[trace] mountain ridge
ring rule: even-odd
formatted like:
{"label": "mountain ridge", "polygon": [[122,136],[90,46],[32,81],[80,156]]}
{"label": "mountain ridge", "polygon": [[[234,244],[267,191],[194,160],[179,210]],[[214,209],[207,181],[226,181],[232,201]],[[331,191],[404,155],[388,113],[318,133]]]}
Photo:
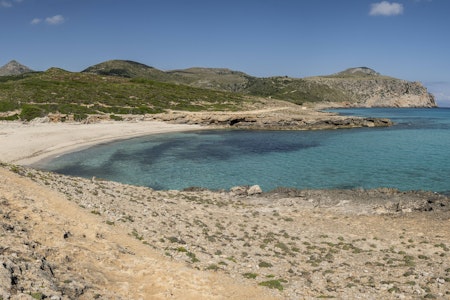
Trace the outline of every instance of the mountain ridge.
{"label": "mountain ridge", "polygon": [[[412,82],[383,75],[368,67],[362,67],[350,68],[334,74],[321,76],[298,78],[284,76],[262,77],[251,76],[243,72],[222,68],[205,68],[197,67],[179,70],[162,71],[142,64],[138,77],[142,77],[153,80],[187,85],[195,87],[246,94],[254,96],[267,97],[284,100],[298,104],[325,102],[330,106],[361,107],[437,107],[434,97],[420,82]],[[118,65],[126,69],[125,63],[132,63],[128,61],[113,60],[97,64],[82,71],[90,73],[116,76],[115,67],[110,66]],[[151,68],[153,72],[146,72],[144,68]]]}
{"label": "mountain ridge", "polygon": [[[86,68],[79,73],[135,79],[144,79],[173,84],[185,85],[198,88],[237,93],[246,95],[284,100],[301,105],[309,103],[321,103],[326,106],[337,107],[437,107],[434,97],[420,82],[413,82],[384,75],[368,67],[360,67],[350,68],[334,74],[310,77],[296,78],[286,76],[256,77],[243,72],[224,68],[215,68],[195,67],[183,69],[164,71],[145,64],[129,60],[109,60]],[[0,68],[0,76],[7,76],[23,74],[34,71],[14,60]]]}

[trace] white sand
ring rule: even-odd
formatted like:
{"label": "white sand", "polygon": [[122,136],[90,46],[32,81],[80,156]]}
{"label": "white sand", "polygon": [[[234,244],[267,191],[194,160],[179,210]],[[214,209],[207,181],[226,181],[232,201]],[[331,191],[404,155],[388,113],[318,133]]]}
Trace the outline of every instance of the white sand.
{"label": "white sand", "polygon": [[76,149],[110,141],[160,133],[167,133],[202,129],[203,127],[193,125],[177,124],[169,124],[161,122],[151,121],[142,121],[140,122],[104,122],[92,124],[64,123],[32,123],[26,124],[18,122],[0,122],[0,161],[22,165],[29,165],[37,162],[45,158],[72,151]]}

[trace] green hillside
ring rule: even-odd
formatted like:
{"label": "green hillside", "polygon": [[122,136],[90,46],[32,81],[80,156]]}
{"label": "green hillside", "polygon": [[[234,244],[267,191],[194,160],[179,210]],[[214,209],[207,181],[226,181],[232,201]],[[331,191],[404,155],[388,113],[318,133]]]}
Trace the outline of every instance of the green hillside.
{"label": "green hillside", "polygon": [[251,95],[269,97],[277,99],[284,100],[298,104],[303,104],[309,102],[316,102],[327,101],[342,102],[348,100],[349,96],[342,90],[332,88],[328,86],[315,81],[300,79],[295,79],[287,77],[272,77],[268,78],[252,78],[250,79],[246,88],[246,92]]}
{"label": "green hillside", "polygon": [[159,81],[182,84],[201,88],[231,92],[240,93],[255,96],[271,97],[277,99],[290,101],[299,104],[307,102],[330,101],[334,101],[339,102],[348,100],[349,96],[343,91],[335,89],[316,81],[285,77],[276,77],[262,78],[251,76],[242,72],[230,70],[225,68],[191,68],[182,70],[162,71],[149,66],[130,61],[114,60],[110,60],[90,67],[83,71],[87,73],[135,78],[145,78]]}
{"label": "green hillside", "polygon": [[94,74],[98,75],[107,76],[114,76],[128,78],[142,78],[151,79],[157,81],[168,81],[174,76],[171,76],[162,71],[144,64],[132,61],[126,60],[112,60],[104,62],[89,67],[81,72],[83,73]]}
{"label": "green hillside", "polygon": [[27,120],[37,117],[44,116],[50,113],[73,114],[76,119],[83,119],[89,114],[134,114],[157,113],[168,109],[193,111],[208,110],[239,110],[247,100],[243,95],[221,91],[208,90],[176,84],[159,82],[142,78],[129,78],[114,76],[104,76],[85,73],[74,73],[55,68],[43,72],[0,77],[0,118],[5,119],[23,119]]}

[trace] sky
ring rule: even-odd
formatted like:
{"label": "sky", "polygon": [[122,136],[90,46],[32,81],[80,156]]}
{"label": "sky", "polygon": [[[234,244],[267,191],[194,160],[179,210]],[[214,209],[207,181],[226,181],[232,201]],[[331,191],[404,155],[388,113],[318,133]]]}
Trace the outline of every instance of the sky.
{"label": "sky", "polygon": [[411,81],[421,81],[436,97],[439,106],[450,106],[450,17],[450,0],[184,0],[0,0],[0,66],[14,59],[35,70],[43,71],[51,67],[57,67],[76,72],[98,63],[112,59],[123,59],[136,61],[163,70],[169,70],[193,67],[222,67],[240,71],[259,77],[279,76],[302,77],[331,74],[353,67],[369,67],[383,74]]}

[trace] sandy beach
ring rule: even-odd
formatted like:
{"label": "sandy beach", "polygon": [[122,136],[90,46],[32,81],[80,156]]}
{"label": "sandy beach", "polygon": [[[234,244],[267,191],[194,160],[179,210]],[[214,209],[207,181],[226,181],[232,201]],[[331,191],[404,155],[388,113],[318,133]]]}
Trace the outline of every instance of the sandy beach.
{"label": "sandy beach", "polygon": [[147,121],[125,122],[104,121],[98,123],[90,124],[68,123],[42,123],[0,122],[0,161],[24,165],[29,165],[43,159],[63,153],[69,152],[73,150],[111,141],[120,139],[124,139],[153,134],[195,130],[199,130],[203,128],[197,125],[175,124],[171,124],[155,121]]}
{"label": "sandy beach", "polygon": [[22,165],[30,165],[40,160],[85,147],[120,139],[124,139],[153,134],[198,130],[216,128],[254,129],[261,130],[301,130],[388,126],[392,125],[392,121],[385,119],[348,117],[292,105],[284,107],[272,107],[269,103],[266,108],[262,109],[238,112],[185,112],[175,111],[142,117],[129,116],[130,120],[121,122],[97,119],[89,124],[73,122],[48,122],[50,121],[14,122],[0,121],[0,161]]}
{"label": "sandy beach", "polygon": [[94,124],[36,123],[1,122],[0,130],[0,299],[44,298],[57,299],[311,299],[324,298],[353,299],[448,299],[450,292],[449,236],[450,202],[448,197],[430,192],[403,192],[392,189],[362,190],[296,190],[281,188],[270,193],[253,192],[249,187],[238,187],[229,191],[188,190],[184,191],[160,191],[101,180],[77,178],[39,171],[25,166],[46,158],[79,148],[109,141],[151,134],[210,128],[196,125],[179,125],[152,121],[138,122],[103,122]]}

